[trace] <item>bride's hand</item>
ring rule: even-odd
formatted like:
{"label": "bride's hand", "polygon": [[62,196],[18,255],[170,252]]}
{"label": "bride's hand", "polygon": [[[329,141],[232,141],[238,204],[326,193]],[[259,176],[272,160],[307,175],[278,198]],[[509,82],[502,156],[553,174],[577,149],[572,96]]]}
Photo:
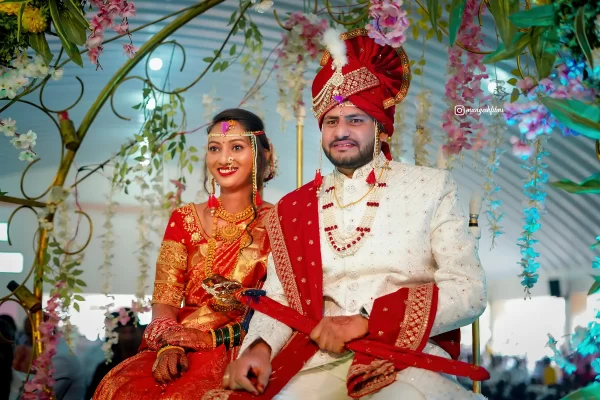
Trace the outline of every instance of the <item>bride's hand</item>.
{"label": "bride's hand", "polygon": [[181,349],[173,348],[164,350],[157,358],[153,366],[152,371],[153,376],[159,385],[165,385],[181,376],[185,372],[188,370],[188,360],[185,353]]}
{"label": "bride's hand", "polygon": [[213,350],[213,345],[211,333],[192,328],[184,328],[179,330],[164,333],[159,340],[161,347],[166,345],[179,346],[194,351],[209,351]]}

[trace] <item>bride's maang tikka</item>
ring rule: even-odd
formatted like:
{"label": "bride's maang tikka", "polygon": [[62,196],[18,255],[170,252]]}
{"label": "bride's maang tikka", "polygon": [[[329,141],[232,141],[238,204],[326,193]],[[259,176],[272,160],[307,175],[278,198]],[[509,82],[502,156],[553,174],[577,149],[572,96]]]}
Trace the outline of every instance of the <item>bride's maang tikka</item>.
{"label": "bride's maang tikka", "polygon": [[[253,202],[256,207],[259,208],[264,204],[258,191],[257,174],[257,164],[258,150],[257,136],[264,135],[265,131],[250,131],[232,132],[232,131],[238,123],[236,120],[221,121],[221,131],[209,133],[208,137],[249,137],[252,145],[253,158],[252,173],[253,197]],[[211,210],[215,210],[220,205],[215,195],[214,187],[212,192],[209,196],[208,205]]]}

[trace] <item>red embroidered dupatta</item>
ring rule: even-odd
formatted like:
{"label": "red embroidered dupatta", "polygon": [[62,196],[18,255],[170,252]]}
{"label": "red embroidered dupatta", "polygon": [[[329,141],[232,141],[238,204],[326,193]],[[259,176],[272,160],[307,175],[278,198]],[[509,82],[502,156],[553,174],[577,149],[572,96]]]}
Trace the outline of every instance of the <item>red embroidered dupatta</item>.
{"label": "red embroidered dupatta", "polygon": [[[240,296],[251,307],[280,321],[295,329],[294,335],[272,362],[273,371],[269,384],[261,397],[274,398],[318,350],[318,346],[310,340],[309,335],[323,315],[322,263],[319,236],[318,199],[311,183],[310,183],[284,197],[267,217],[267,227],[277,272],[290,306],[286,307],[266,297]],[[394,381],[398,371],[410,366],[461,376],[468,376],[475,380],[489,380],[489,375],[485,369],[457,361],[460,348],[460,334],[458,330],[432,338],[452,356],[453,360],[421,353],[427,343],[436,313],[438,288],[432,283],[413,288],[404,288],[375,300],[369,323],[369,334],[366,338],[347,343],[347,348],[355,352],[354,360],[348,375],[348,394],[357,398],[385,387]],[[229,399],[253,398],[252,394],[245,392],[229,392]]]}

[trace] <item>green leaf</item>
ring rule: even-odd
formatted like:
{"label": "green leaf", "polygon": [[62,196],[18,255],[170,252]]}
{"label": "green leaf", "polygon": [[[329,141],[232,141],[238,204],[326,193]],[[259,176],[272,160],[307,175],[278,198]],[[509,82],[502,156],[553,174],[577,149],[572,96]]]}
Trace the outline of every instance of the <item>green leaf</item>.
{"label": "green leaf", "polygon": [[506,82],[509,84],[513,86],[515,86],[517,83],[517,79],[515,78],[511,78]]}
{"label": "green leaf", "polygon": [[588,296],[597,293],[600,289],[600,276],[591,276],[593,277],[595,281],[593,285],[590,288],[588,292]]}
{"label": "green leaf", "polygon": [[498,32],[505,46],[513,42],[513,38],[518,28],[510,21],[509,16],[519,11],[519,0],[495,0],[489,2],[491,8],[491,12],[494,18]]}
{"label": "green leaf", "polygon": [[86,287],[87,285],[84,281],[80,279],[76,279],[76,281],[74,282],[78,283],[76,284],[82,287]]}
{"label": "green leaf", "polygon": [[456,39],[456,36],[460,27],[464,11],[466,0],[452,0],[450,11],[449,44],[451,46],[453,45]]}
{"label": "green leaf", "polygon": [[32,48],[43,58],[46,63],[50,63],[53,57],[53,55],[50,50],[49,46],[44,33],[39,33],[35,34],[31,33],[28,36],[29,43]]}
{"label": "green leaf", "polygon": [[229,62],[228,61],[224,61],[221,65],[220,71],[225,71],[225,69],[229,66]]}
{"label": "green leaf", "polygon": [[69,10],[63,10],[60,14],[60,19],[66,34],[69,41],[78,45],[84,45],[86,42],[86,30],[80,23],[76,21],[75,17],[71,14]]}
{"label": "green leaf", "polygon": [[217,62],[213,65],[212,72],[216,72],[217,70],[221,70],[220,69],[221,62]]}
{"label": "green leaf", "polygon": [[512,103],[516,101],[517,101],[520,96],[520,92],[518,88],[514,88],[511,94],[510,101]]}
{"label": "green leaf", "polygon": [[595,105],[590,105],[577,100],[555,99],[547,97],[541,97],[540,100],[557,119],[566,126],[581,134],[596,140],[600,140],[600,107]]}
{"label": "green leaf", "polygon": [[60,39],[63,47],[65,51],[72,61],[81,67],[83,67],[83,62],[79,50],[76,45],[68,40],[66,31],[62,23],[60,15],[58,9],[58,0],[50,0],[48,1],[50,13],[56,32]]}
{"label": "green leaf", "polygon": [[232,57],[236,52],[236,45],[234,44],[230,49],[229,53]]}
{"label": "green leaf", "polygon": [[26,3],[21,3],[18,11],[18,15],[17,20],[18,24],[17,35],[17,40],[20,40],[20,37],[22,29],[22,19],[23,15],[26,5]]}
{"label": "green leaf", "polygon": [[556,54],[557,48],[554,44],[558,39],[558,32],[555,28],[538,27],[534,27],[533,30],[541,31],[542,33],[533,32],[530,44],[530,50],[535,62],[539,80],[549,76],[552,71],[553,66],[556,59]]}
{"label": "green leaf", "polygon": [[[519,55],[523,50],[531,41],[531,35],[527,33],[519,32],[514,36],[513,41],[506,49],[502,43],[500,43],[496,51],[490,54],[486,55],[483,59],[483,63],[495,63],[507,59],[513,58]],[[542,32],[536,32],[539,34]]]}
{"label": "green leaf", "polygon": [[78,276],[82,274],[84,272],[81,270],[76,270],[72,272],[73,277],[74,276]]}
{"label": "green leaf", "polygon": [[435,34],[435,30],[433,29],[429,29],[426,34],[426,40],[431,40],[429,39],[433,38],[434,34]]}
{"label": "green leaf", "polygon": [[83,296],[79,295],[74,295],[73,298],[78,301],[85,301],[85,298]]}
{"label": "green leaf", "polygon": [[411,30],[413,37],[414,40],[417,40],[419,35],[419,29],[417,25],[415,24],[413,24]]}
{"label": "green leaf", "polygon": [[68,10],[73,18],[80,26],[86,30],[90,29],[89,23],[85,17],[85,15],[79,5],[75,0],[63,0],[63,4],[67,5]]}
{"label": "green leaf", "polygon": [[237,10],[235,11],[231,14],[230,21],[229,19],[228,25],[231,25],[234,21],[236,18],[237,14]]}
{"label": "green leaf", "polygon": [[589,400],[594,399],[600,397],[600,385],[597,381],[585,387],[580,389],[579,389],[569,394],[560,400]]}
{"label": "green leaf", "polygon": [[564,179],[556,182],[552,182],[551,186],[556,187],[555,188],[564,190],[570,193],[577,194],[600,194],[600,173],[596,173],[586,179],[580,183],[576,183],[570,180]]}
{"label": "green leaf", "polygon": [[78,312],[80,312],[80,308],[78,303],[73,303],[73,308]]}
{"label": "green leaf", "polygon": [[509,17],[510,21],[518,28],[528,28],[534,26],[554,26],[554,10],[552,4],[535,7],[530,9],[511,14]]}
{"label": "green leaf", "polygon": [[575,34],[580,47],[586,58],[589,66],[593,69],[594,68],[592,52],[592,49],[586,34],[585,29],[585,21],[584,8],[583,6],[579,8],[576,18],[574,26],[575,30]]}
{"label": "green leaf", "polygon": [[438,14],[438,0],[427,0],[427,8],[432,26],[433,29],[437,29],[438,19],[439,15]]}
{"label": "green leaf", "polygon": [[202,59],[204,60],[202,61],[209,63],[211,63],[214,59],[214,57],[206,57]]}
{"label": "green leaf", "polygon": [[420,68],[416,68],[413,70],[413,74],[416,75],[422,75],[422,72]]}
{"label": "green leaf", "polygon": [[0,191],[0,196],[4,196],[9,192],[3,192],[1,189]]}

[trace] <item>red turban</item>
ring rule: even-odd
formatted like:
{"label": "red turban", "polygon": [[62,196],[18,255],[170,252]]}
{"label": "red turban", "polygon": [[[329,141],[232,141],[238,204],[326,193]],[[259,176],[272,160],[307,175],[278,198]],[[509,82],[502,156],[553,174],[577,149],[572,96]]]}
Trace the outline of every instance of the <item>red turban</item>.
{"label": "red turban", "polygon": [[408,57],[402,48],[394,48],[377,44],[368,35],[366,29],[357,29],[340,35],[346,46],[347,64],[342,67],[343,82],[337,89],[337,96],[334,92],[334,84],[329,80],[334,76],[335,68],[330,54],[327,50],[321,60],[322,69],[317,74],[312,85],[313,111],[321,127],[324,115],[342,101],[349,101],[382,124],[386,133],[391,136],[393,132],[395,105],[402,101],[407,94],[410,82],[410,70]]}

